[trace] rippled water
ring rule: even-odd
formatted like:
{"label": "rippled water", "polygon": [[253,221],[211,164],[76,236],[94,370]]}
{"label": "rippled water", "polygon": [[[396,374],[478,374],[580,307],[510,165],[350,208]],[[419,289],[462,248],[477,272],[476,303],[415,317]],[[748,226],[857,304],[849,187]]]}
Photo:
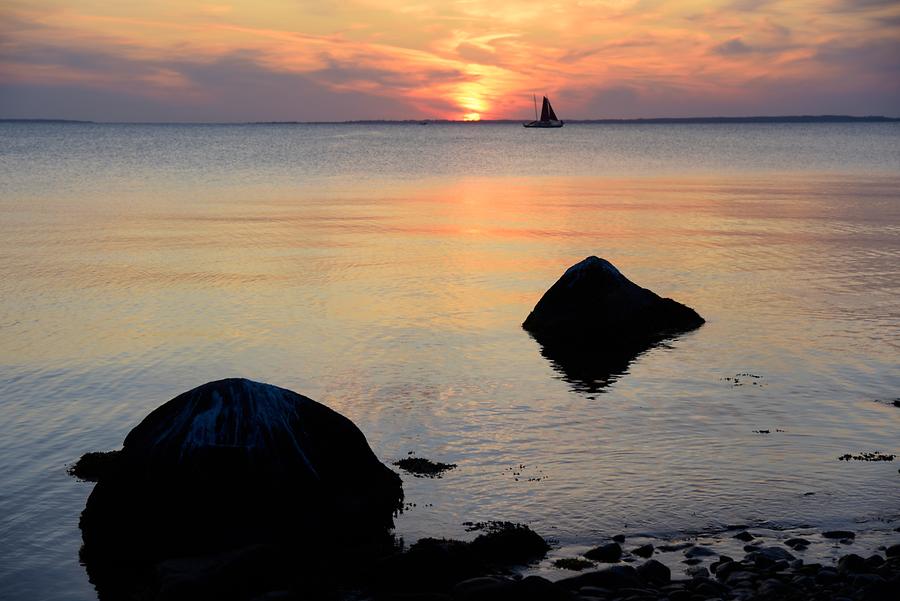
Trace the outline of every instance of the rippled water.
{"label": "rippled water", "polygon": [[[411,452],[460,465],[439,481],[404,477],[407,500],[417,504],[398,519],[398,533],[410,542],[425,534],[462,537],[464,520],[515,519],[574,548],[614,532],[676,537],[738,521],[889,532],[900,520],[898,463],[840,462],[839,454],[878,450],[898,453],[900,378],[900,128],[897,124],[573,126],[540,133],[509,125],[174,126],[2,124],[0,139],[0,597],[14,599],[86,599],[94,593],[78,560],[78,515],[92,486],[67,477],[64,466],[86,451],[115,448],[143,416],[167,399],[208,380],[239,375],[284,386],[326,403],[357,422],[382,460],[393,461]],[[642,355],[610,379],[579,379],[548,360],[519,325],[546,288],[571,264],[593,253],[610,260],[635,282],[697,308],[707,325]]]}

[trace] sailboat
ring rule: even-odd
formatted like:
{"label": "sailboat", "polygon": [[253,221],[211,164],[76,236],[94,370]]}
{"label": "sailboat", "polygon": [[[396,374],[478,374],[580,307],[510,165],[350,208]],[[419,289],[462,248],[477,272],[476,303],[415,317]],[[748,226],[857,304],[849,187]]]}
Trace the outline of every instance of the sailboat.
{"label": "sailboat", "polygon": [[564,122],[558,119],[552,107],[548,98],[544,95],[542,104],[541,115],[539,121],[537,118],[536,97],[533,97],[535,106],[535,120],[527,123],[522,123],[525,128],[563,128]]}

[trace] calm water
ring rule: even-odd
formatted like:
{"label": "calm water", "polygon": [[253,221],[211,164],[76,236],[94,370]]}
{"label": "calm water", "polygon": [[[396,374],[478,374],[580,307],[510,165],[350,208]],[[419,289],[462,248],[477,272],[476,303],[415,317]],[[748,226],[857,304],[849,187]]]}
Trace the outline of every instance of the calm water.
{"label": "calm water", "polygon": [[[85,451],[116,448],[136,422],[162,402],[207,380],[239,375],[284,386],[326,403],[357,422],[382,460],[393,461],[411,452],[460,465],[440,481],[405,478],[407,500],[417,504],[398,520],[398,531],[409,543],[426,534],[462,537],[464,520],[522,520],[570,550],[617,532],[677,537],[739,521],[772,526],[852,527],[863,545],[899,525],[900,476],[896,463],[839,462],[843,452],[900,451],[900,410],[890,405],[900,392],[900,124],[576,126],[538,133],[513,125],[250,126],[0,125],[0,597],[7,599],[91,599],[94,592],[78,562],[78,517],[92,485],[68,478],[64,466]],[[519,325],[540,296],[568,266],[592,253],[607,258],[636,282],[695,307],[709,321],[703,328],[643,354],[607,383],[577,380],[549,362]]]}

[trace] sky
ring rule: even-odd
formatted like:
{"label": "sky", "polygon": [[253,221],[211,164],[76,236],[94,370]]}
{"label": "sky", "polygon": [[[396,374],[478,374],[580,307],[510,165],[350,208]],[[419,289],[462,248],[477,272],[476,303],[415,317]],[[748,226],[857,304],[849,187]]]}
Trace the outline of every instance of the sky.
{"label": "sky", "polygon": [[57,118],[108,121],[331,121],[377,119],[530,119],[533,114],[533,94],[549,96],[561,119],[826,114],[900,116],[900,0],[390,0],[241,0],[196,3],[184,0],[0,0],[0,118]]}

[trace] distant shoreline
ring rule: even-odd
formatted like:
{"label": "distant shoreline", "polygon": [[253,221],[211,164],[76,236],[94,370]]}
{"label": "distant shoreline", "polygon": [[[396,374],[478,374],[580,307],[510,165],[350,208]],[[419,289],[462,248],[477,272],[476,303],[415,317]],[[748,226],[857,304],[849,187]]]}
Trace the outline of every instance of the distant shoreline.
{"label": "distant shoreline", "polygon": [[[900,117],[833,115],[798,115],[792,116],[697,117],[673,117],[610,119],[577,119],[563,120],[568,124],[644,124],[758,124],[833,123],[881,123],[900,122]],[[65,124],[171,125],[343,125],[394,124],[404,125],[415,124],[463,124],[467,125],[490,124],[519,124],[524,120],[506,119],[494,120],[466,121],[435,119],[385,120],[315,121],[260,121],[238,122],[103,122],[83,120],[32,118],[26,119],[5,119],[0,119],[0,123]]]}

